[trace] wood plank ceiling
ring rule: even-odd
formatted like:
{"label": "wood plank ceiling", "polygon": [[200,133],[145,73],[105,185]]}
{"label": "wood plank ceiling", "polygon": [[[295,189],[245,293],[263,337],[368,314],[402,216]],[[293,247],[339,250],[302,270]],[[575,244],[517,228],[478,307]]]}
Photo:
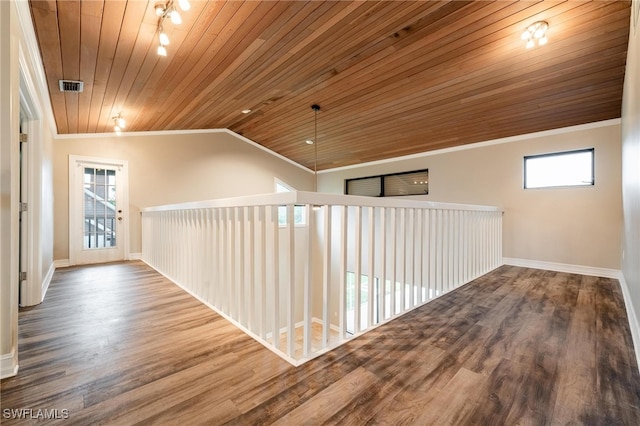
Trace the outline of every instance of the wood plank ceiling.
{"label": "wood plank ceiling", "polygon": [[[229,128],[305,166],[314,168],[314,147],[304,142],[314,136],[314,113],[310,105],[318,103],[318,170],[326,169],[526,133],[620,117],[623,80],[630,21],[630,1],[546,1],[540,2],[440,1],[401,2],[389,1],[192,1],[190,10],[182,13],[182,25],[164,24],[171,41],[166,58],[157,55],[158,18],[154,12],[155,1],[31,1],[31,11],[47,78],[58,134],[112,132],[113,116],[119,112],[127,120],[127,131]],[[520,36],[526,27],[538,19],[549,22],[548,45],[526,50]],[[83,80],[84,93],[60,93],[58,86],[59,79]]]}

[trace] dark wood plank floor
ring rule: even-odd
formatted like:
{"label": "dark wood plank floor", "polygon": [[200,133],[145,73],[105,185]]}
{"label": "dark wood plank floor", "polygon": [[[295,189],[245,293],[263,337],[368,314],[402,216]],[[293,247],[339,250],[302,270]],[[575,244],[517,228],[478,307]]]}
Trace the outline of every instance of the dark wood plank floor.
{"label": "dark wood plank floor", "polygon": [[[292,367],[141,262],[58,269],[43,304],[20,312],[20,375],[1,381],[2,409],[24,409],[69,410],[64,424],[289,424],[293,425],[338,424],[424,425],[465,424],[502,425],[529,424],[611,424],[640,425],[640,379],[619,284],[615,280],[504,266],[477,280],[300,367]],[[37,423],[2,418],[3,425]]]}

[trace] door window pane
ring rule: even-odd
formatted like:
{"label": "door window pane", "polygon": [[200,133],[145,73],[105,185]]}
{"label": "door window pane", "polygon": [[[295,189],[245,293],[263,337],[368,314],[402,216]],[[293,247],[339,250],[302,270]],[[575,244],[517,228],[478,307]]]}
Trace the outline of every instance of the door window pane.
{"label": "door window pane", "polygon": [[116,247],[116,242],[115,235],[117,223],[116,216],[116,174],[115,170],[100,169],[95,168],[85,167],[84,172],[83,184],[84,210],[83,214],[84,220],[84,249],[94,249]]}

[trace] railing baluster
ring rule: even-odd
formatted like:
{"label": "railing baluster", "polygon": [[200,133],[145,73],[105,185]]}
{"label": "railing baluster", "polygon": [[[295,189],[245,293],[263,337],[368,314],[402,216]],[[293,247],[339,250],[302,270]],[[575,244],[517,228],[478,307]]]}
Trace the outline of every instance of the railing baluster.
{"label": "railing baluster", "polygon": [[280,349],[280,311],[279,313],[280,300],[279,263],[279,255],[280,251],[279,236],[278,206],[271,206],[270,213],[271,211],[272,233],[272,242],[273,246],[272,251],[273,264],[272,271],[272,285],[273,303],[271,306],[273,307],[272,314],[272,338],[273,344],[276,349]]}
{"label": "railing baluster", "polygon": [[371,327],[374,323],[374,291],[375,269],[375,212],[373,207],[368,207],[368,224],[369,228],[368,237],[368,264],[369,268],[368,275],[368,286],[367,309],[367,327]]}
{"label": "railing baluster", "polygon": [[386,284],[387,260],[386,256],[387,248],[387,241],[386,237],[387,229],[387,222],[386,215],[387,209],[384,207],[380,207],[380,245],[379,243],[380,251],[380,274],[378,290],[379,290],[378,302],[378,312],[379,322],[383,321],[390,316],[386,306],[386,300],[387,282]]}
{"label": "railing baluster", "polygon": [[415,253],[415,213],[414,209],[406,209],[406,215],[407,219],[406,226],[406,248],[405,267],[406,279],[405,288],[409,290],[407,295],[406,293],[405,308],[403,309],[407,310],[414,306],[415,269],[414,267]]}
{"label": "railing baluster", "polygon": [[413,263],[414,261],[415,287],[415,297],[414,306],[418,306],[422,304],[423,284],[423,275],[424,265],[422,261],[424,249],[423,244],[424,229],[423,209],[415,209],[415,226],[416,230],[415,235],[415,253]]}
{"label": "railing baluster", "polygon": [[449,210],[443,210],[442,213],[442,294],[446,293],[449,289],[449,221]]}
{"label": "railing baluster", "polygon": [[[394,238],[390,245],[392,252],[391,251],[392,271],[390,287],[390,317],[396,316],[396,293],[397,271],[397,238]],[[397,232],[396,216],[397,212],[397,208],[391,208],[391,219],[390,228],[394,236],[398,235]]]}
{"label": "railing baluster", "polygon": [[361,257],[362,243],[362,210],[360,206],[355,206],[355,263],[354,294],[354,333],[358,333],[361,329],[361,267],[362,261]]}
{"label": "railing baluster", "polygon": [[254,271],[258,268],[255,268],[255,225],[254,209],[249,207],[245,207],[245,247],[246,253],[245,257],[246,261],[245,266],[245,305],[247,328],[253,332],[257,332],[255,325],[255,315],[256,311],[255,302],[256,298],[255,285],[256,281]]}
{"label": "railing baluster", "polygon": [[323,305],[322,314],[323,328],[322,343],[321,347],[322,349],[328,346],[330,341],[331,320],[330,313],[331,289],[331,266],[332,254],[331,250],[332,228],[332,211],[330,205],[323,205],[322,209],[323,213],[324,226],[323,227],[324,236],[323,257],[323,278],[322,282],[323,288]]}
{"label": "railing baluster", "polygon": [[422,242],[423,246],[422,257],[421,261],[423,265],[423,280],[422,293],[423,291],[422,300],[423,303],[429,301],[429,272],[430,274],[429,261],[430,253],[429,246],[430,226],[429,219],[430,209],[423,209],[423,227]]}
{"label": "railing baluster", "polygon": [[233,285],[235,299],[236,317],[240,324],[245,325],[245,315],[243,307],[244,303],[244,288],[243,284],[244,280],[244,261],[245,263],[244,242],[243,209],[238,207],[234,208],[234,240],[236,245],[235,250],[235,276],[233,282],[236,285]]}
{"label": "railing baluster", "polygon": [[260,236],[259,249],[260,272],[257,278],[259,293],[257,304],[258,304],[259,331],[259,335],[266,340],[267,328],[267,307],[266,309],[267,300],[266,293],[267,274],[266,267],[267,263],[266,258],[268,249],[266,235],[266,226],[265,207],[263,206],[256,207],[257,213],[257,219],[258,232]]}
{"label": "railing baluster", "polygon": [[304,323],[303,328],[303,357],[308,358],[311,351],[312,327],[312,308],[311,304],[313,275],[314,271],[313,266],[315,260],[313,256],[314,235],[311,229],[315,229],[315,213],[313,205],[307,205],[304,207],[307,226],[306,227],[306,239],[307,239],[306,254],[305,271],[303,297],[303,319]]}
{"label": "railing baluster", "polygon": [[296,302],[295,291],[296,278],[295,269],[295,254],[296,250],[295,243],[294,212],[294,205],[290,203],[287,207],[287,227],[289,244],[288,263],[289,268],[288,279],[289,287],[287,301],[287,336],[288,348],[287,352],[289,356],[294,357],[295,347],[295,306]]}
{"label": "railing baluster", "polygon": [[348,228],[348,207],[343,205],[339,207],[340,211],[341,219],[340,250],[340,265],[339,288],[339,304],[340,308],[338,313],[339,315],[339,337],[341,341],[346,340],[346,322],[347,300],[346,293],[347,289],[346,285],[347,263],[348,248],[347,244]]}
{"label": "railing baluster", "polygon": [[406,266],[407,249],[406,251],[406,220],[407,210],[403,207],[400,211],[400,223],[399,240],[401,249],[399,254],[400,256],[400,271],[402,275],[400,283],[400,304],[399,313],[404,312],[406,307],[406,284],[408,279],[407,275]]}

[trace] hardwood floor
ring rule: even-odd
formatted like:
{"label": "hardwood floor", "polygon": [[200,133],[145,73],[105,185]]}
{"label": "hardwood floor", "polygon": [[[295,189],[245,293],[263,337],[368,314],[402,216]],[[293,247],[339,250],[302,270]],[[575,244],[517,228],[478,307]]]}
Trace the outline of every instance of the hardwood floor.
{"label": "hardwood floor", "polygon": [[45,415],[38,409],[69,418],[53,421],[68,424],[279,424],[304,425],[327,424],[435,425],[456,424],[508,425],[519,424],[640,424],[640,380],[619,283],[614,280],[505,266],[295,369],[141,262],[61,269],[56,271],[44,304],[20,311],[20,375],[1,381],[2,424],[37,424],[39,419],[9,419],[10,410],[31,409],[27,416]]}

